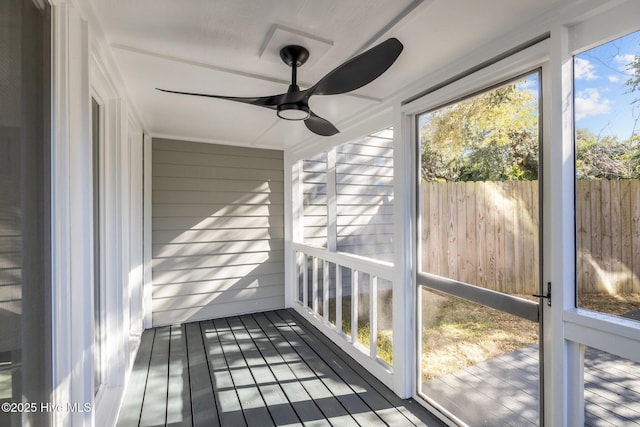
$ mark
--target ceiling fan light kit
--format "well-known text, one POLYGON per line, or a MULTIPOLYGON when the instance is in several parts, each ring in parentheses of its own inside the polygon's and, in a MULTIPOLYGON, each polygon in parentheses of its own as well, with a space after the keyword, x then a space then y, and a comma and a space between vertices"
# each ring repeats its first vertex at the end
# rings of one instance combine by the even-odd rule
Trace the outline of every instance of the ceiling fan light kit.
POLYGON ((288 120, 294 121, 305 120, 310 117, 310 110, 308 106, 300 104, 294 103, 288 103, 286 104, 281 104, 277 106, 277 116, 283 119, 288 120))
POLYGON ((229 100, 259 106, 276 110, 277 116, 286 120, 303 121, 309 130, 321 136, 330 136, 339 132, 332 123, 312 112, 308 105, 309 98, 314 95, 332 95, 346 93, 360 88, 373 81, 386 71, 395 61, 402 51, 403 46, 396 38, 391 38, 350 59, 327 74, 315 85, 302 91, 297 84, 297 68, 305 63, 309 57, 309 53, 307 49, 301 46, 291 45, 283 47, 280 52, 280 57, 291 69, 291 84, 286 93, 271 96, 255 97, 236 97, 184 92, 162 89, 157 90, 172 93, 208 97, 229 100))

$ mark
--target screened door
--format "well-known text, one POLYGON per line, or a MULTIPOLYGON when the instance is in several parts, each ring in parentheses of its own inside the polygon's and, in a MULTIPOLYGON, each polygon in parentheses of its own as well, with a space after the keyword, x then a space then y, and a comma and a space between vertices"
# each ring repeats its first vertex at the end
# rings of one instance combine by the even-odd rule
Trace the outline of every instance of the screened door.
POLYGON ((540 415, 540 386, 539 310, 540 278, 540 258, 539 145, 540 109, 539 100, 540 74, 536 71, 416 116, 419 158, 418 208, 419 212, 418 263, 419 375, 418 394, 445 416, 459 423, 477 426, 516 425, 538 425, 540 415))

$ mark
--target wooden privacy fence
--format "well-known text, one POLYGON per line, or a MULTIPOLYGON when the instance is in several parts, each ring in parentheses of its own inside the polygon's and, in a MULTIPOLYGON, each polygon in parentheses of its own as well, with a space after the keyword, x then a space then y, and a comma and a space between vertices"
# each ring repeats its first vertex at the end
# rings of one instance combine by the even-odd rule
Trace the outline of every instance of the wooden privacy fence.
POLYGON ((579 248, 576 267, 579 272, 579 284, 584 292, 607 292, 613 294, 619 293, 640 292, 640 180, 579 180, 576 191, 576 231, 577 247, 579 248))
MULTIPOLYGON (((515 181, 511 182, 468 182, 422 183, 422 270, 502 292, 525 295, 537 293, 539 280, 539 194, 537 181, 515 181)), ((578 282, 584 292, 628 293, 640 291, 640 180, 608 180, 579 180, 577 184, 577 268, 578 282)))

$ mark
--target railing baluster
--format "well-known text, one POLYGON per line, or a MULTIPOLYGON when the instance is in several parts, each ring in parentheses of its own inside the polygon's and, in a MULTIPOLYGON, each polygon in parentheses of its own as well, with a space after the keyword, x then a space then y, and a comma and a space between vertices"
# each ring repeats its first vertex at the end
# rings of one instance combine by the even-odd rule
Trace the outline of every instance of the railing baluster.
POLYGON ((373 275, 369 275, 370 303, 370 356, 372 359, 376 359, 377 349, 377 291, 378 277, 373 275))
POLYGON ((335 309, 336 317, 336 330, 341 333, 342 329, 342 266, 336 264, 336 311, 335 309))
POLYGON ((313 256, 312 267, 312 309, 315 315, 318 313, 318 258, 313 256))
MULTIPOLYGON (((378 289, 381 285, 380 280, 391 281, 393 276, 392 266, 387 263, 366 261, 353 255, 331 252, 321 248, 310 247, 300 244, 294 244, 302 272, 297 281, 302 281, 303 290, 297 294, 302 298, 301 304, 305 309, 300 312, 329 336, 337 332, 343 341, 344 350, 353 351, 352 355, 371 371, 379 372, 383 376, 392 373, 385 364, 379 363, 378 352, 378 312, 379 308, 378 289), (369 293, 368 307, 363 307, 363 315, 369 312, 369 319, 359 319, 360 305, 360 278, 363 274, 368 277, 363 285, 369 293), (368 327, 369 337, 359 341, 359 327, 368 327), (347 315, 345 309, 350 311, 350 326, 342 319, 347 315), (350 274, 351 284, 347 285, 344 281, 344 273, 350 274), (330 313, 331 298, 335 303, 334 313, 330 313), (344 307, 345 298, 350 298, 348 308, 344 307), (331 276, 331 264, 335 266, 334 277, 331 276), (318 274, 322 274, 322 280, 319 280, 318 274), (335 283, 334 292, 330 287, 335 283), (322 292, 318 287, 322 285, 322 292), (365 350, 368 344, 369 351, 365 350)), ((331 338, 338 341, 338 335, 331 338)))
POLYGON ((359 274, 358 270, 352 269, 351 296, 351 339, 352 343, 356 343, 358 334, 358 280, 359 274))
POLYGON ((329 266, 329 262, 323 259, 323 318, 325 323, 329 323, 329 266))
POLYGON ((308 267, 307 265, 308 257, 306 253, 303 253, 302 263, 303 283, 302 282, 303 289, 303 307, 308 307, 308 267))

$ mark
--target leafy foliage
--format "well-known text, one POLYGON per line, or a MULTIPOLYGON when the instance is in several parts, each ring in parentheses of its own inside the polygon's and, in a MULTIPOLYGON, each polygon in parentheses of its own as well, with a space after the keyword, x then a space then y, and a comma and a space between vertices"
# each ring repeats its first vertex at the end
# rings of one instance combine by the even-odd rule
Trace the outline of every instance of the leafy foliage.
POLYGON ((538 170, 538 118, 536 101, 531 92, 522 88, 516 83, 512 83, 437 110, 423 116, 424 122, 420 131, 422 146, 422 178, 426 181, 478 181, 489 180, 496 181, 537 179, 538 170))
POLYGON ((609 136, 599 137, 585 129, 578 129, 576 133, 576 176, 580 179, 613 179, 640 178, 640 146, 634 137, 626 141, 621 141, 616 137, 609 136))
MULTIPOLYGON (((534 180, 538 178, 538 123, 537 104, 533 95, 517 83, 512 83, 457 103, 446 106, 422 116, 420 133, 421 141, 421 173, 423 181, 501 181, 534 180)), ((598 136, 585 129, 579 128, 576 132, 576 176, 580 179, 640 179, 640 136, 636 133, 624 142, 613 136, 598 136)), ((636 57, 636 61, 630 65, 635 71, 634 77, 627 82, 632 91, 640 91, 640 58, 636 57)))
MULTIPOLYGON (((640 91, 640 56, 636 55, 633 61, 627 65, 627 69, 631 72, 631 76, 625 84, 629 87, 630 92, 635 92, 640 91)), ((634 100, 633 103, 637 103, 640 102, 640 98, 634 100)))
MULTIPOLYGON (((615 136, 598 136, 586 129, 578 128, 576 132, 576 176, 580 179, 619 179, 640 178, 640 136, 635 131, 628 140, 624 141, 615 136)), ((632 61, 625 66, 627 72, 630 76, 625 83, 629 93, 640 92, 640 57, 635 55, 632 61)), ((631 101, 631 104, 639 103, 640 98, 631 101)))

